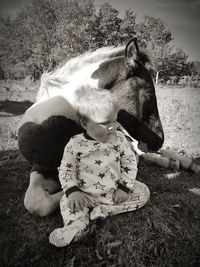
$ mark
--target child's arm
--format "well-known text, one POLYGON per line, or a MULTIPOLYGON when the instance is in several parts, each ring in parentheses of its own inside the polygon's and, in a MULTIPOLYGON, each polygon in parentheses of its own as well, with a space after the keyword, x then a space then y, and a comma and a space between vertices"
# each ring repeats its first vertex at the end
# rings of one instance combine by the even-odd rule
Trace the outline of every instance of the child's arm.
POLYGON ((78 183, 76 175, 76 166, 77 154, 74 148, 73 141, 73 139, 70 139, 64 150, 63 156, 60 167, 58 168, 59 172, 59 179, 63 190, 65 194, 69 201, 68 202, 68 208, 73 212, 77 211, 82 210, 85 204, 84 200, 84 196, 78 185, 78 183))
POLYGON ((127 200, 129 196, 129 191, 133 189, 134 185, 134 182, 136 178, 137 172, 137 163, 135 155, 130 146, 127 140, 124 135, 120 133, 120 141, 121 139, 120 148, 120 157, 121 171, 121 175, 118 186, 117 190, 115 191, 113 195, 113 199, 114 203, 118 204, 123 202, 127 200))
POLYGON ((119 181, 119 185, 118 188, 126 192, 127 193, 131 190, 133 189, 137 173, 137 162, 135 154, 132 150, 125 136, 121 133, 119 133, 120 135, 120 157, 121 177, 119 181))
POLYGON ((66 146, 65 147, 64 151, 63 156, 60 167, 58 168, 59 174, 59 179, 63 190, 66 195, 76 191, 81 191, 79 188, 78 183, 77 176, 76 178, 77 172, 76 173, 77 163, 76 164, 77 157, 77 153, 75 147, 74 149, 74 144, 73 139, 70 139, 70 140, 66 146))
POLYGON ((73 212, 83 210, 84 207, 90 207, 94 205, 93 200, 91 199, 80 189, 77 178, 77 160, 79 156, 77 152, 76 151, 74 144, 73 139, 71 139, 64 149, 63 158, 60 167, 58 168, 59 172, 59 177, 62 188, 65 194, 69 201, 68 202, 68 208, 73 212))

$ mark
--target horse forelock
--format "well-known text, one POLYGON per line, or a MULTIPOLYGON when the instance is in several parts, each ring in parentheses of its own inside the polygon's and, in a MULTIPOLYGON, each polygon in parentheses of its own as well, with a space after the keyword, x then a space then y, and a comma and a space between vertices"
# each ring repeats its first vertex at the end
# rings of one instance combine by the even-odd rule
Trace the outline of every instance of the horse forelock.
POLYGON ((152 54, 152 53, 145 49, 141 48, 140 47, 139 60, 145 65, 147 65, 148 64, 150 69, 154 71, 158 70, 157 69, 157 68, 156 64, 155 59, 152 54))

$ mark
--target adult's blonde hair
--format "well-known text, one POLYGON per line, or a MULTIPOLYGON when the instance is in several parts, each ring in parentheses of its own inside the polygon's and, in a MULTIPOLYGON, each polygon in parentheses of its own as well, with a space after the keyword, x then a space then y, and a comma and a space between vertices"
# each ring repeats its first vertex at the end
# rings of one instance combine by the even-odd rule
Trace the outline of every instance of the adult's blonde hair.
POLYGON ((109 91, 104 89, 98 89, 87 86, 83 86, 77 90, 75 94, 76 99, 75 103, 75 107, 78 121, 86 122, 93 117, 99 115, 103 112, 114 112, 114 114, 117 114, 119 110, 119 107, 117 103, 116 99, 113 94, 109 91))

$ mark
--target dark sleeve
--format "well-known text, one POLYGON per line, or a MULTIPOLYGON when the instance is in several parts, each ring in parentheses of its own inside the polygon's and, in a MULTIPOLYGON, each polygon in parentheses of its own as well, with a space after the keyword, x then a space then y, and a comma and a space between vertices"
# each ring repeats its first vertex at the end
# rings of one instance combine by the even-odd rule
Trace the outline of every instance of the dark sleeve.
POLYGON ((80 188, 78 186, 74 186, 69 188, 65 191, 65 194, 67 197, 72 193, 77 191, 82 192, 80 188))
POLYGON ((130 189, 123 185, 124 184, 119 183, 118 188, 122 190, 127 193, 131 192, 130 191, 130 189))
POLYGON ((157 150, 162 146, 163 142, 163 140, 155 133, 151 130, 143 123, 134 116, 130 114, 126 111, 124 110, 120 110, 118 114, 118 116, 117 120, 127 131, 131 136, 139 142, 141 141, 147 144, 149 150, 157 150))

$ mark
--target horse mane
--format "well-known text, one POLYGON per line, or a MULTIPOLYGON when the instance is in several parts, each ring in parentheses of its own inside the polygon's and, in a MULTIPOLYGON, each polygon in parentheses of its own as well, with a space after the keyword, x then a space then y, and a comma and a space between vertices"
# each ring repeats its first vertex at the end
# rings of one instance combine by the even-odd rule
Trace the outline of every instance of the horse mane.
POLYGON ((74 57, 58 66, 57 68, 52 71, 48 73, 43 74, 42 77, 43 79, 43 75, 47 77, 47 75, 52 79, 59 78, 63 78, 67 83, 69 79, 70 81, 70 76, 74 73, 87 66, 87 65, 99 62, 103 60, 118 56, 119 55, 124 51, 124 47, 113 47, 109 46, 111 47, 103 47, 91 52, 87 52, 81 55, 74 57))
MULTIPOLYGON (((41 83, 36 99, 39 100, 43 95, 49 96, 49 91, 53 85, 54 90, 60 90, 65 85, 69 83, 71 78, 73 74, 86 67, 92 64, 111 59, 111 58, 124 56, 125 46, 121 46, 117 47, 109 46, 111 47, 106 47, 100 48, 94 51, 87 52, 81 55, 74 57, 60 65, 55 69, 50 72, 44 73, 41 78, 41 83)), ((155 71, 156 69, 155 65, 154 60, 150 52, 144 49, 140 49, 139 59, 145 66, 149 71, 155 71)))
POLYGON ((59 90, 64 84, 66 84, 70 82, 70 77, 75 73, 85 67, 90 65, 91 64, 99 62, 107 59, 121 55, 124 53, 124 48, 126 48, 121 46, 119 47, 115 47, 109 46, 111 47, 106 47, 100 48, 94 51, 85 52, 85 53, 72 58, 66 62, 65 62, 61 64, 56 68, 50 72, 43 73, 41 77, 40 86, 36 99, 37 101, 42 99, 44 97, 49 97, 49 91, 53 85, 55 90, 56 87, 59 90))

